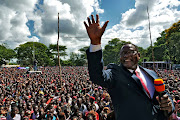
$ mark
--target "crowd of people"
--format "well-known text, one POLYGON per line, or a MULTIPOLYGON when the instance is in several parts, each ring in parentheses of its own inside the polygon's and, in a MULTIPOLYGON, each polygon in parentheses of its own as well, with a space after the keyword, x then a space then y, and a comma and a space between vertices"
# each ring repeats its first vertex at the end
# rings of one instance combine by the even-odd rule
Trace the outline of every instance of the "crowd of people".
MULTIPOLYGON (((110 96, 108 93, 107 89, 101 87, 101 86, 91 83, 88 72, 87 67, 62 67, 62 74, 60 78, 58 67, 41 67, 37 69, 39 69, 43 73, 28 73, 26 69, 8 68, 1 68, 0 71, 0 118, 10 120, 34 120, 38 119, 41 120, 45 119, 52 120, 113 120, 114 118, 113 108, 110 96)), ((157 72, 160 78, 164 79, 166 86, 166 90, 168 90, 172 97, 176 105, 176 109, 172 116, 174 120, 180 120, 180 71, 176 70, 158 70, 157 72)))
POLYGON ((169 92, 173 99, 175 104, 175 110, 173 114, 172 115, 173 120, 180 120, 180 70, 157 70, 158 76, 163 79, 163 80, 165 83, 165 87, 168 92, 169 92))

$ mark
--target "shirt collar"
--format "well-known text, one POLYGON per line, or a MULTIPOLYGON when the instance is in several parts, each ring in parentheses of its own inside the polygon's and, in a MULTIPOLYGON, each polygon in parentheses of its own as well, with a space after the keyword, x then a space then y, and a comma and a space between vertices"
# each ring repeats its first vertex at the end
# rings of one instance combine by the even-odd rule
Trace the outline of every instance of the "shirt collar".
POLYGON ((140 69, 138 65, 137 68, 135 71, 138 71, 136 72, 140 73, 140 69))
POLYGON ((138 65, 136 70, 128 69, 131 73, 135 73, 133 72, 136 71, 140 73, 140 69, 138 65))

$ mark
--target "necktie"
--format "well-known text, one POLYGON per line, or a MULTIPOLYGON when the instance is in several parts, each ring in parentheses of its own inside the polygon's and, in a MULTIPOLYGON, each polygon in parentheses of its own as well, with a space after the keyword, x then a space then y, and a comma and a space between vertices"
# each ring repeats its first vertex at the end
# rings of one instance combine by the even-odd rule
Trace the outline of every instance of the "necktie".
POLYGON ((146 91, 149 97, 150 99, 151 97, 149 91, 147 87, 144 82, 140 76, 137 71, 135 71, 136 75, 140 80, 142 85, 146 91))

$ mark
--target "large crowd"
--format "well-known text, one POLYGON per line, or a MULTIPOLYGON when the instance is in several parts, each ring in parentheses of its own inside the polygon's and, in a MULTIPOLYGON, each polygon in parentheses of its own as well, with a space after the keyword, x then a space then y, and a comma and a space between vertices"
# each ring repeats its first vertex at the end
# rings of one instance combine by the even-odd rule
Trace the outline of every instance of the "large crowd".
MULTIPOLYGON (((1 68, 0 71, 0 118, 10 120, 44 120, 42 119, 49 120, 114 120, 114 115, 113 108, 110 96, 108 93, 107 89, 101 87, 101 86, 91 83, 88 72, 87 67, 62 67, 62 73, 60 78, 58 67, 41 67, 37 69, 43 72, 41 73, 28 73, 26 69, 8 68, 1 68)), ((180 120, 180 71, 176 70, 158 70, 157 72, 160 78, 164 79, 166 86, 166 90, 170 93, 173 98, 176 108, 176 109, 172 116, 174 120, 180 120)))

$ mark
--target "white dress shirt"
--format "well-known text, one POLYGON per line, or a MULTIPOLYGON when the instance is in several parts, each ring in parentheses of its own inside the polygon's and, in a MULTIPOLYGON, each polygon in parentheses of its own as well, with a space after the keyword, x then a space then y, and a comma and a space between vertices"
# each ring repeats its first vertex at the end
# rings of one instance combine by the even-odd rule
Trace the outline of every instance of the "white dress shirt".
POLYGON ((101 46, 101 44, 97 45, 90 44, 90 50, 89 48, 90 51, 88 52, 95 52, 102 49, 101 46))

